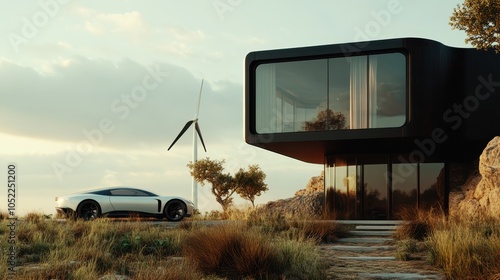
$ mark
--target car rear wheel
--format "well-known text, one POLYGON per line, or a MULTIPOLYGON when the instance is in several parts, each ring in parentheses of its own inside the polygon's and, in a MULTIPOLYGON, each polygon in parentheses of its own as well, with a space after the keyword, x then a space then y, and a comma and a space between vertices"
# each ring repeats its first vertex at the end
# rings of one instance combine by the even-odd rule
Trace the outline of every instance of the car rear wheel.
POLYGON ((170 221, 181 221, 186 215, 187 211, 187 207, 185 203, 179 200, 170 200, 166 205, 164 209, 164 214, 166 219, 170 221))
POLYGON ((83 201, 78 207, 77 213, 78 217, 84 220, 93 220, 99 217, 100 215, 100 208, 98 203, 94 201, 90 200, 86 200, 88 201, 83 201))

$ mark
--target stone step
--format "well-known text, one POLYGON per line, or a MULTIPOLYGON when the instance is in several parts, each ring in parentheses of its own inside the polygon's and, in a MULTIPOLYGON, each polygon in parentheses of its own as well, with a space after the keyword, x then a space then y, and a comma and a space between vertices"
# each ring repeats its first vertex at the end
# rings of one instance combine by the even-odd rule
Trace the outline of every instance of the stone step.
POLYGON ((339 224, 352 225, 400 225, 406 223, 406 221, 398 220, 336 220, 335 222, 339 224))
POLYGON ((398 226, 392 225, 357 225, 356 228, 356 230, 360 230, 375 231, 393 231, 397 230, 398 226))
POLYGON ((395 257, 387 256, 382 257, 380 256, 354 256, 352 257, 337 257, 340 259, 350 260, 369 261, 388 260, 393 261, 397 259, 395 257))
POLYGON ((328 249, 340 251, 359 252, 370 252, 379 251, 394 250, 397 248, 394 246, 366 246, 346 245, 333 245, 328 249))
POLYGON ((357 230, 353 231, 349 231, 349 234, 355 236, 392 236, 394 233, 394 231, 360 231, 357 230))
POLYGON ((373 237, 348 237, 346 238, 340 238, 337 240, 338 242, 347 243, 362 243, 366 244, 367 243, 378 244, 383 243, 394 240, 393 238, 373 237))
POLYGON ((438 275, 428 274, 424 275, 416 273, 359 273, 358 276, 361 279, 443 279, 443 277, 438 275))

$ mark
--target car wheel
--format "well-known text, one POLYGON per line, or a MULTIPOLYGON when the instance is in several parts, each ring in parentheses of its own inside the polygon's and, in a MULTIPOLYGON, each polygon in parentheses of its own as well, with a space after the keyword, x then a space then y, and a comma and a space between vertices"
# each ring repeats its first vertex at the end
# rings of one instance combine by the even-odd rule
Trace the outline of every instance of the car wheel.
POLYGON ((187 207, 185 203, 179 200, 170 200, 166 205, 164 209, 164 214, 167 220, 172 221, 181 221, 185 216, 187 211, 187 207))
POLYGON ((99 217, 100 215, 100 208, 98 203, 94 201, 90 200, 86 200, 88 201, 83 201, 78 207, 77 213, 78 217, 84 220, 93 220, 99 217))

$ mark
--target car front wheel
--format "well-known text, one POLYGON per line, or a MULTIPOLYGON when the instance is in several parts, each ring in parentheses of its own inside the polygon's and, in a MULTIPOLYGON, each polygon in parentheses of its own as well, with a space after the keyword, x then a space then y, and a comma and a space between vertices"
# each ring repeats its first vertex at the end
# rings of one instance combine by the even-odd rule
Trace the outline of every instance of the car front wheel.
POLYGON ((100 215, 100 208, 98 203, 94 201, 90 200, 86 200, 88 201, 84 201, 78 206, 77 215, 78 213, 78 218, 80 218, 84 220, 93 220, 99 217, 100 215))
POLYGON ((180 221, 186 216, 187 208, 186 204, 183 202, 179 200, 170 200, 166 205, 164 209, 164 214, 167 220, 172 221, 176 221, 174 222, 180 221))

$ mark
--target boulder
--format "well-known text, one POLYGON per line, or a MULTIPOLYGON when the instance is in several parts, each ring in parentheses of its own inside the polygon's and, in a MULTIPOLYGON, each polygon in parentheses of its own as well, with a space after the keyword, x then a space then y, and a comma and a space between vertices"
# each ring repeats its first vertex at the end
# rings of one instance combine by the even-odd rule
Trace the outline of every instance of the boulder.
POLYGON ((319 192, 323 193, 324 191, 324 172, 322 171, 320 175, 312 177, 307 184, 305 189, 298 190, 295 194, 295 196, 298 196, 306 194, 313 194, 319 192))
POLYGON ((479 159, 478 172, 472 174, 462 188, 462 193, 456 192, 450 194, 450 214, 469 217, 473 216, 475 217, 485 215, 500 218, 500 137, 496 137, 491 140, 483 151, 479 159))
POLYGON ((324 192, 316 192, 302 195, 297 195, 291 198, 283 199, 278 200, 269 202, 258 209, 259 211, 263 211, 265 213, 271 213, 275 215, 279 215, 288 218, 303 218, 307 219, 318 218, 322 216, 324 204, 324 192))

